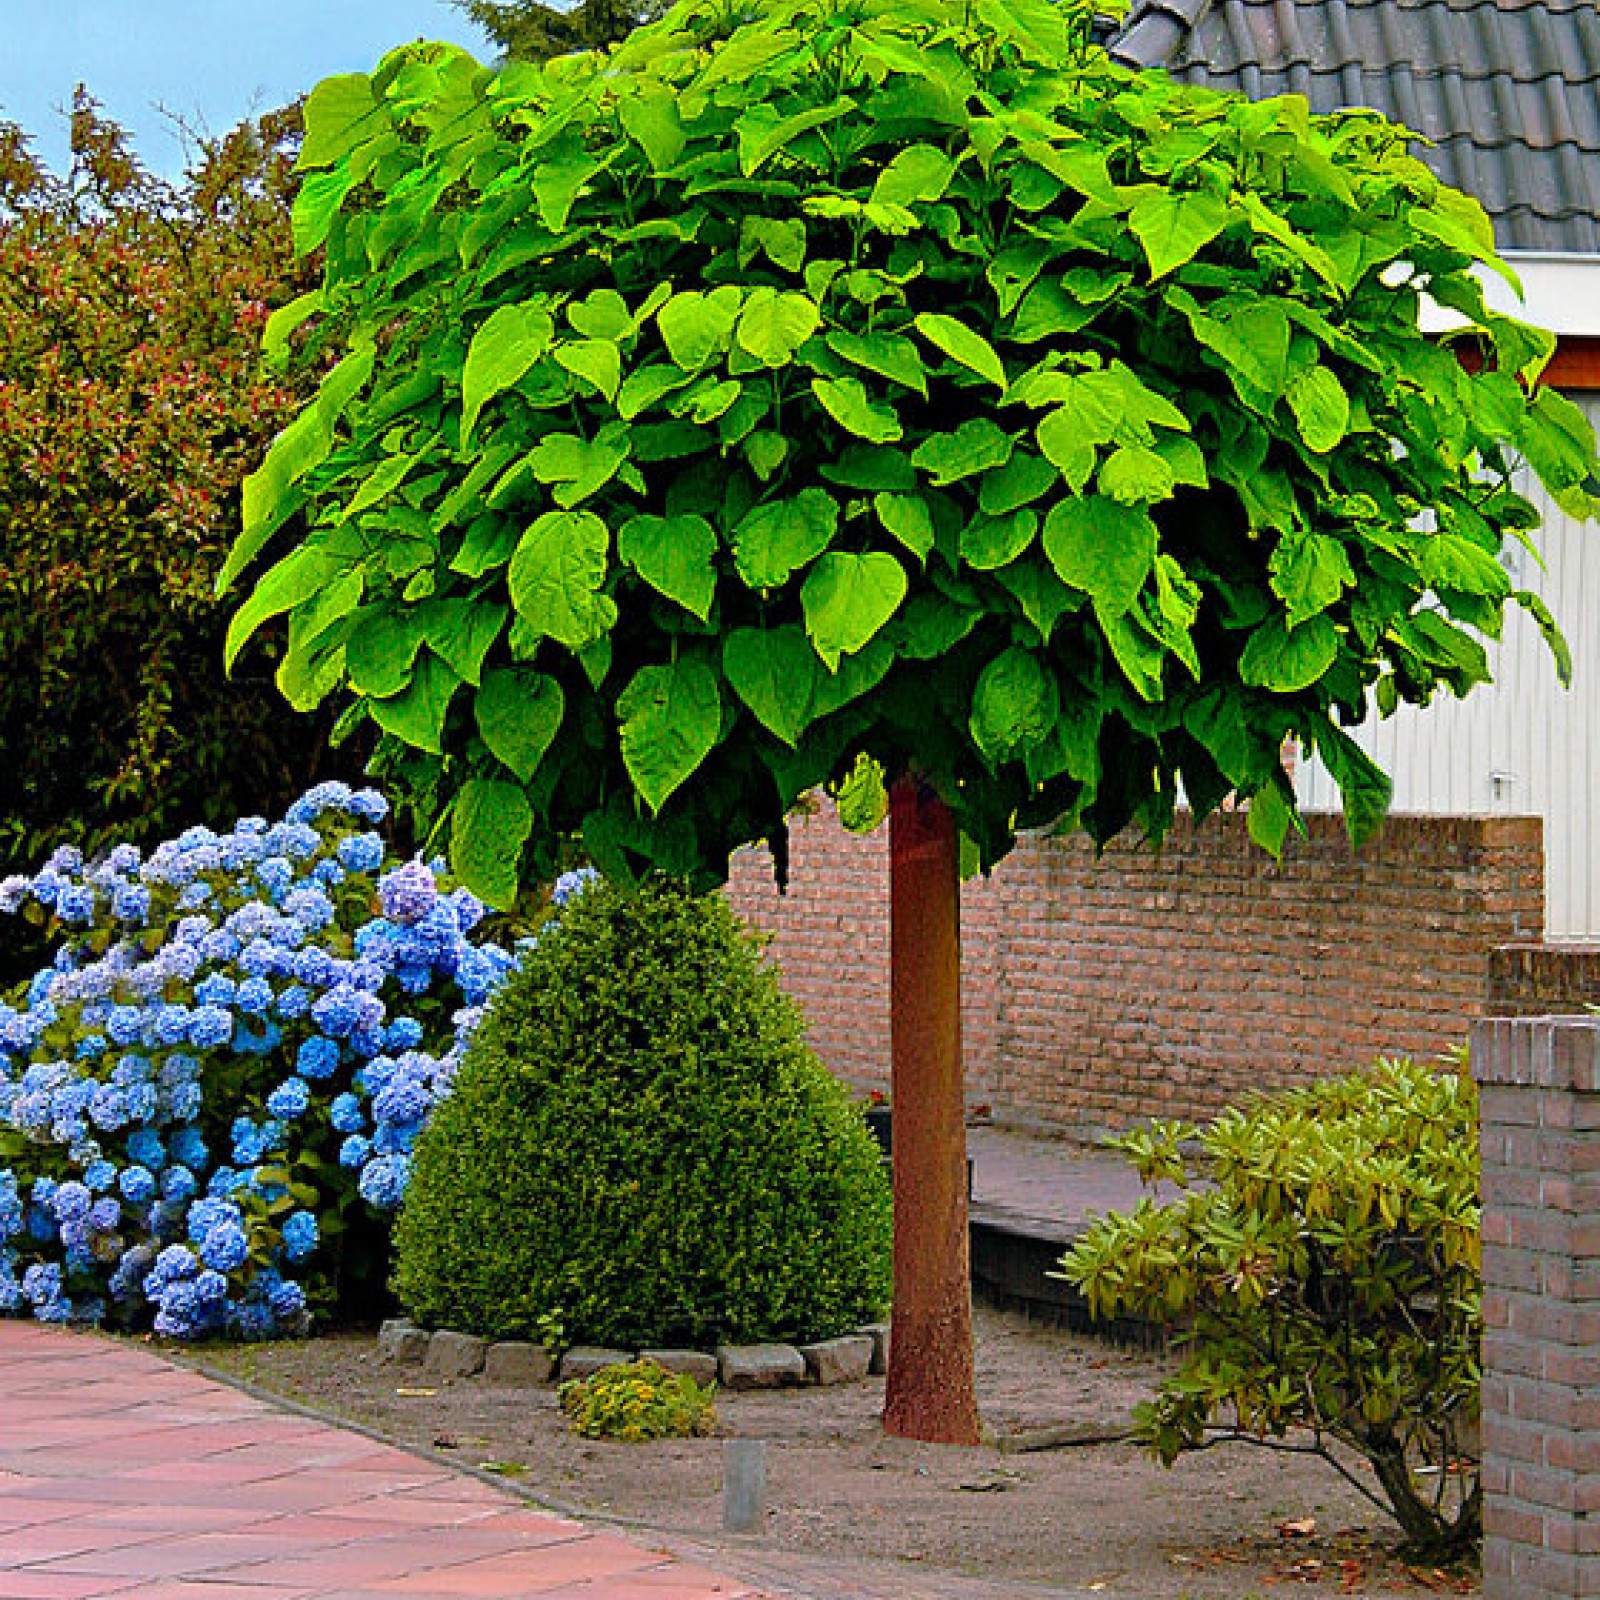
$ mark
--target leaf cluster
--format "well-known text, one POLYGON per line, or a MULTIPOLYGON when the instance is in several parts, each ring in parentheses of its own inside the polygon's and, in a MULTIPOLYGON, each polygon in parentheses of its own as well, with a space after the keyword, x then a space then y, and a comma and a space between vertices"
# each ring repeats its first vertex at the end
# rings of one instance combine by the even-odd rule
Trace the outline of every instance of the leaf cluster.
POLYGON ((95 852, 120 839, 151 844, 179 825, 286 804, 328 760, 253 669, 231 686, 219 666, 227 616, 213 586, 239 526, 239 482, 317 382, 314 369, 270 377, 258 371, 257 347, 270 307, 313 269, 293 260, 286 236, 299 122, 292 113, 261 119, 206 147, 183 183, 169 186, 145 174, 120 131, 80 89, 72 116, 73 166, 58 180, 35 161, 19 128, 0 126, 0 753, 0 871, 33 863, 64 842, 95 852))
POLYGON ((781 832, 797 797, 872 760, 931 779, 988 865, 1028 826, 1163 833, 1181 787, 1198 814, 1242 795, 1258 841, 1277 850, 1295 817, 1279 751, 1293 733, 1338 780, 1358 839, 1382 818, 1390 784, 1343 730, 1368 712, 1480 683, 1508 600, 1555 628, 1537 599, 1513 594, 1498 552, 1538 520, 1511 476, 1524 459, 1575 512, 1589 509, 1595 439, 1575 407, 1535 383, 1552 340, 1487 308, 1472 269, 1497 266, 1486 215, 1412 156, 1407 133, 1364 111, 1314 118, 1299 97, 1255 103, 1121 70, 1089 41, 1087 9, 1030 0, 784 0, 753 15, 689 0, 612 52, 490 71, 446 46, 416 46, 311 95, 295 229, 302 249, 326 248, 324 282, 275 329, 307 317, 344 357, 247 486, 247 528, 227 571, 234 578, 302 511, 310 531, 264 574, 236 619, 234 646, 271 615, 291 619, 280 684, 303 707, 335 694, 382 730, 385 768, 449 840, 455 869, 502 904, 575 832, 606 869, 720 876, 731 848, 781 832), (1439 344, 1418 329, 1423 295, 1462 314, 1462 331, 1439 344))
MULTIPOLYGON (((1263 1099, 1200 1130, 1165 1122, 1117 1141, 1149 1184, 1176 1183, 1184 1194, 1099 1219, 1066 1256, 1062 1269, 1100 1315, 1127 1313, 1176 1328, 1185 1353, 1182 1369, 1139 1414, 1140 1432, 1164 1462, 1223 1437, 1273 1443, 1310 1432, 1310 1449, 1347 1473, 1330 1440, 1370 1461, 1385 1505, 1415 1544, 1436 1553, 1468 1553, 1482 1530, 1475 1447, 1482 1325, 1476 1096, 1463 1059, 1439 1069, 1399 1060, 1263 1099)), ((1351 1479, 1371 1499, 1371 1480, 1351 1479)))

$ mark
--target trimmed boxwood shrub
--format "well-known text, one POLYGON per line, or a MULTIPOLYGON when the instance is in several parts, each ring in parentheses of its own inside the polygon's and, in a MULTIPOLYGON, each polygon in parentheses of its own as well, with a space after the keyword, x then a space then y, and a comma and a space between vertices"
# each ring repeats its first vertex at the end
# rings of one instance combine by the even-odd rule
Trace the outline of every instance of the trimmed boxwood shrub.
POLYGON ((882 1162, 858 1112, 802 1041, 802 1019, 725 903, 659 880, 632 891, 594 882, 570 902, 497 997, 446 1101, 418 1146, 412 1180, 397 1230, 399 1296, 418 1321, 494 1337, 538 1337, 540 1319, 558 1313, 568 1341, 630 1347, 832 1337, 878 1315, 888 1300, 892 1206, 882 1162))

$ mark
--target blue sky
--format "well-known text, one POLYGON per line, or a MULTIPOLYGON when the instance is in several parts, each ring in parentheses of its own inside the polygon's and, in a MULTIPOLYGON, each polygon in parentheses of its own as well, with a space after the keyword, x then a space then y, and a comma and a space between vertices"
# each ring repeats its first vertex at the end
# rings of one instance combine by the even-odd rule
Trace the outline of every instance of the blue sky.
POLYGON ((182 171, 183 145, 156 107, 161 105, 218 134, 249 114, 286 102, 329 74, 370 69, 392 45, 421 37, 453 40, 486 59, 492 53, 485 37, 446 0, 0 0, 0 118, 20 123, 35 137, 35 150, 59 171, 67 146, 65 116, 75 84, 83 81, 115 118, 135 133, 137 150, 147 166, 170 177, 182 171))

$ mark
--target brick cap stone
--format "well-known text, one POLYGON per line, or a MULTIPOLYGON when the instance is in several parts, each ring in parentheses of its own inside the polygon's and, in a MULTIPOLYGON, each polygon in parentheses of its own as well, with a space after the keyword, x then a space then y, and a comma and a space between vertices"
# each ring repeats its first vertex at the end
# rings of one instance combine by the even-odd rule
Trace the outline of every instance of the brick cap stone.
POLYGON ((483 1374, 489 1382, 539 1384, 547 1383, 555 1373, 556 1361, 543 1346, 523 1341, 502 1341, 490 1345, 485 1355, 483 1374))
POLYGON ((488 1341, 476 1336, 450 1331, 438 1331, 431 1336, 424 1365, 430 1375, 446 1379, 467 1378, 483 1370, 488 1341))
POLYGON ((608 1367, 625 1364, 633 1360, 632 1352, 613 1348, 586 1346, 574 1346, 566 1352, 561 1359, 559 1369, 561 1380, 568 1381, 587 1378, 608 1367))
POLYGON ((719 1346, 717 1356, 722 1387, 733 1390, 796 1386, 804 1383, 807 1375, 806 1360, 797 1348, 784 1344, 758 1344, 745 1346, 719 1346))
POLYGON ((1474 1079, 1484 1087, 1522 1087, 1580 1093, 1600 1093, 1600 1016, 1551 1016, 1520 1019, 1491 1018, 1472 1023, 1470 1034, 1470 1055, 1474 1079))
POLYGON ((698 1385, 705 1386, 718 1381, 719 1365, 716 1355, 704 1352, 678 1349, 647 1349, 639 1351, 640 1359, 651 1361, 668 1372, 690 1376, 698 1385))
POLYGON ((861 1381, 868 1376, 874 1353, 874 1341, 870 1336, 859 1334, 842 1336, 800 1347, 800 1352, 805 1363, 809 1380, 815 1384, 827 1386, 861 1381))

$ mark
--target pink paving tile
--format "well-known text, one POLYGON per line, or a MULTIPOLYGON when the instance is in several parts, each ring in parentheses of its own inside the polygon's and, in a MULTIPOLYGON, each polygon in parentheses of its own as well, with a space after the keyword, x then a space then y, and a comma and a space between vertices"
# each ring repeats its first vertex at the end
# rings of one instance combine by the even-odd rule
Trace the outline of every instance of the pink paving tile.
POLYGON ((0 1535, 0 1574, 59 1559, 137 1544, 155 1535, 149 1530, 114 1529, 89 1526, 78 1519, 64 1519, 44 1524, 11 1530, 0 1535))
POLYGON ((385 1586, 390 1593, 427 1596, 432 1600, 505 1600, 510 1596, 539 1595, 583 1579, 594 1581, 642 1571, 663 1564, 670 1558, 614 1536, 598 1534, 514 1556, 493 1557, 399 1577, 385 1586))
MULTIPOLYGON (((296 1544, 259 1528, 255 1530, 155 1538, 137 1546, 96 1551, 39 1564, 43 1570, 66 1573, 94 1573, 123 1578, 231 1578, 229 1569, 250 1567, 282 1557, 286 1552, 319 1548, 307 1539, 296 1544)), ((341 1541, 328 1539, 320 1548, 336 1548, 341 1541)))
MULTIPOLYGON (((538 1530, 511 1536, 501 1531, 479 1539, 471 1527, 446 1531, 420 1529, 347 1543, 317 1551, 303 1551, 289 1543, 261 1561, 242 1565, 228 1574, 229 1578, 280 1581, 326 1587, 401 1578, 421 1573, 429 1582, 450 1572, 485 1562, 500 1561, 515 1563, 520 1573, 545 1558, 545 1553, 572 1538, 566 1531, 538 1530)), ((588 1536, 580 1534, 575 1542, 588 1543, 588 1536)))
POLYGON ((349 1515, 381 1517, 393 1523, 414 1527, 429 1526, 445 1528, 491 1515, 503 1509, 507 1502, 503 1500, 472 1500, 438 1497, 415 1498, 395 1493, 368 1495, 353 1492, 323 1503, 326 1507, 349 1515))
POLYGON ((229 1582, 155 1580, 150 1583, 115 1590, 115 1600, 322 1600, 322 1595, 316 1591, 279 1585, 260 1585, 229 1582))
POLYGON ((267 1519, 256 1518, 256 1526, 263 1531, 269 1531, 287 1543, 303 1539, 319 1544, 352 1542, 359 1539, 378 1538, 405 1530, 410 1525, 353 1509, 347 1512, 342 1507, 301 1513, 289 1513, 267 1519))
POLYGON ((25 1499, 18 1495, 9 1495, 6 1484, 0 1483, 0 1549, 6 1535, 13 1529, 35 1526, 83 1515, 85 1507, 81 1498, 37 1499, 25 1499))
POLYGON ((128 1528, 154 1527, 169 1535, 221 1532, 252 1523, 263 1526, 260 1512, 254 1508, 235 1505, 206 1507, 167 1503, 140 1503, 95 1508, 88 1512, 80 1512, 83 1525, 128 1528))
POLYGON ((97 1600, 106 1596, 121 1596, 127 1594, 133 1580, 118 1582, 101 1577, 24 1571, 3 1574, 4 1600, 97 1600))

